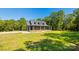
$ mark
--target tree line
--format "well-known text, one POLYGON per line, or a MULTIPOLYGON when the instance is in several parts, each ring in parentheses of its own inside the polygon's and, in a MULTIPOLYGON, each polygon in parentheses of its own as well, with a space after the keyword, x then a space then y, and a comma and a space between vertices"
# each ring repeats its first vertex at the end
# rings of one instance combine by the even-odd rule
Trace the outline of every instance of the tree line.
MULTIPOLYGON (((36 20, 41 20, 45 21, 48 25, 52 27, 52 30, 68 30, 79 31, 79 9, 76 9, 72 12, 74 13, 69 14, 65 14, 63 10, 58 11, 56 12, 52 12, 50 15, 43 18, 33 19, 36 20)), ((23 31, 27 29, 26 21, 28 21, 24 18, 20 18, 19 20, 9 19, 11 20, 0 20, 0 31, 14 31, 18 30, 23 31)))
POLYGON ((9 20, 0 20, 0 31, 14 31, 21 30, 19 31, 26 30, 26 19, 25 18, 21 18, 18 20, 11 19, 9 20))
POLYGON ((48 25, 52 26, 52 30, 68 30, 75 31, 79 31, 79 9, 76 9, 72 12, 74 13, 69 14, 65 14, 63 10, 57 11, 58 12, 53 12, 48 16, 47 16, 42 19, 41 18, 35 19, 38 20, 44 20, 48 25))

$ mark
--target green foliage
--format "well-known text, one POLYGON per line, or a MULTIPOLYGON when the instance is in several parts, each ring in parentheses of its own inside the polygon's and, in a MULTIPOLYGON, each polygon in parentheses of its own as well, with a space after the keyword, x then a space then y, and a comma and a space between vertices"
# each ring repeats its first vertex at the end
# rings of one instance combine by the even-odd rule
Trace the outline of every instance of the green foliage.
POLYGON ((63 10, 57 11, 58 12, 53 12, 48 16, 43 19, 43 20, 47 22, 48 25, 52 26, 52 30, 72 30, 79 31, 79 9, 75 9, 72 14, 67 14, 65 15, 63 10))
POLYGON ((74 26, 75 26, 74 22, 75 20, 75 16, 72 14, 68 14, 67 16, 66 14, 63 24, 63 29, 69 30, 73 30, 74 26))
POLYGON ((61 30, 62 28, 62 26, 64 18, 64 12, 65 11, 61 10, 57 12, 52 12, 49 17, 45 17, 44 20, 50 25, 51 25, 53 30, 61 30))
POLYGON ((76 31, 79 31, 79 9, 77 9, 73 12, 75 16, 75 22, 74 20, 75 27, 74 27, 76 31))
POLYGON ((19 30, 26 30, 26 22, 25 18, 20 18, 20 20, 18 20, 19 24, 19 30))
POLYGON ((46 23, 47 25, 51 25, 51 17, 49 16, 45 17, 43 19, 46 23))
POLYGON ((0 31, 8 31, 21 30, 26 30, 26 22, 25 18, 20 18, 20 20, 16 20, 12 19, 8 20, 0 20, 0 31))
POLYGON ((4 20, 0 20, 0 31, 4 31, 4 25, 5 21, 4 20))

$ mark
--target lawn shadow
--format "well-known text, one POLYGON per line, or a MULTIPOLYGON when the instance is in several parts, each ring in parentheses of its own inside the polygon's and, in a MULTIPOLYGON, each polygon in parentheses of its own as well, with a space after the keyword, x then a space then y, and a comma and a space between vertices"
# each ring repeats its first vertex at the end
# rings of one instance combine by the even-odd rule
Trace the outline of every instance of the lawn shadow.
MULTIPOLYGON (((61 33, 45 33, 44 36, 51 37, 50 39, 42 39, 39 41, 35 42, 31 41, 27 41, 24 43, 26 48, 26 50, 35 51, 79 51, 79 31, 78 33, 76 32, 65 32, 61 33), (64 42, 66 42, 66 44, 70 43, 71 44, 71 43, 75 45, 67 45, 66 46, 64 42), (56 40, 57 39, 59 40, 56 40), (61 42, 61 40, 62 40, 62 41, 61 42)), ((17 49, 14 51, 26 51, 23 49, 17 49)))
POLYGON ((63 33, 45 33, 44 36, 45 36, 58 39, 63 40, 67 42, 74 43, 75 44, 79 42, 79 33, 75 32, 67 32, 69 33, 65 32, 63 33))
POLYGON ((66 51, 73 50, 72 45, 71 47, 69 46, 65 46, 63 42, 62 44, 62 42, 49 39, 43 39, 37 42, 27 41, 24 43, 27 49, 31 50, 32 51, 66 51))

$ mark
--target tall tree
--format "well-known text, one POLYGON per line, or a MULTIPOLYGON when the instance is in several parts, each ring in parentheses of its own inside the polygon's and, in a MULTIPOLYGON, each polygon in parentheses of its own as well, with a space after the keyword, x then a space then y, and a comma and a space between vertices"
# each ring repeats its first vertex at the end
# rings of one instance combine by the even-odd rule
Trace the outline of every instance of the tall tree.
POLYGON ((51 17, 47 16, 48 17, 44 17, 43 19, 46 23, 47 25, 51 25, 51 17))
POLYGON ((65 18, 63 22, 63 29, 66 30, 74 30, 74 26, 75 26, 74 22, 75 20, 75 16, 72 14, 67 14, 69 15, 65 15, 65 18))
POLYGON ((51 18, 50 22, 51 20, 51 25, 53 30, 56 30, 57 26, 57 19, 56 21, 57 16, 57 12, 52 12, 50 16, 51 18))
POLYGON ((4 20, 0 20, 0 31, 4 31, 4 22, 5 24, 4 20))
POLYGON ((57 12, 52 12, 50 16, 51 17, 51 21, 52 27, 54 30, 61 30, 62 28, 62 26, 64 18, 64 12, 65 11, 61 10, 57 12))
POLYGON ((4 29, 6 31, 11 31, 16 30, 14 28, 15 24, 15 20, 11 19, 9 20, 5 20, 4 29))
POLYGON ((75 30, 78 31, 79 31, 79 9, 77 9, 73 11, 74 14, 76 18, 74 22, 75 26, 75 30))
POLYGON ((19 30, 26 30, 26 19, 25 18, 21 18, 18 20, 19 24, 19 30))
POLYGON ((58 11, 58 14, 57 19, 58 25, 57 29, 60 30, 62 30, 63 23, 64 17, 64 12, 65 11, 62 10, 58 11))

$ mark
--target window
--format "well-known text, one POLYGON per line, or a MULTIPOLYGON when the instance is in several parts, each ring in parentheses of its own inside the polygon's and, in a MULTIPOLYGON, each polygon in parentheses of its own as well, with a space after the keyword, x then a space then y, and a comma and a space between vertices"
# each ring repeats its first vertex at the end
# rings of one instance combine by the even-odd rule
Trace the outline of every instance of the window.
POLYGON ((45 24, 43 23, 42 23, 43 25, 45 24))
POLYGON ((40 24, 39 21, 38 24, 40 24))
POLYGON ((36 24, 36 22, 33 23, 36 24))

